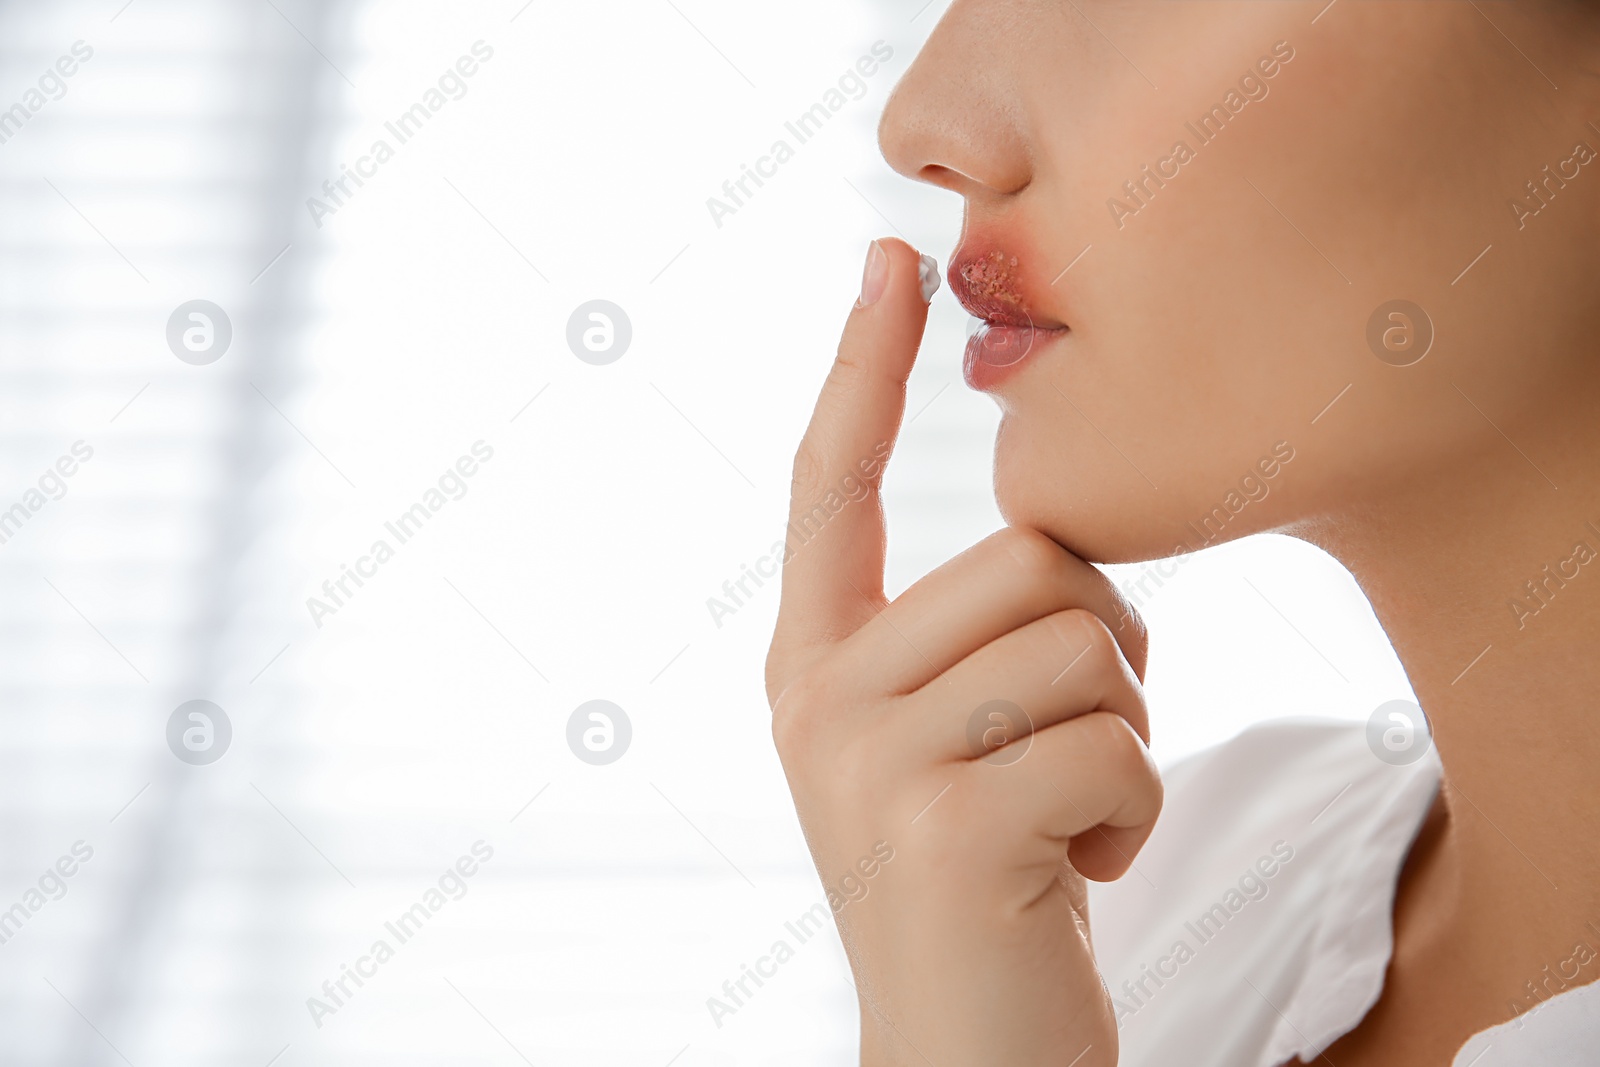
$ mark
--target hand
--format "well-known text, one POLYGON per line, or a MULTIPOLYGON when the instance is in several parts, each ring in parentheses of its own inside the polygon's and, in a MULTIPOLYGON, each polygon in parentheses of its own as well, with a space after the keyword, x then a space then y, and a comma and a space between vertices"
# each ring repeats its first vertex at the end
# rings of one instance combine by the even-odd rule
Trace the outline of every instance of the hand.
POLYGON ((1112 1066, 1118 1061, 1115 1020, 1090 947, 1084 877, 1108 881, 1124 873, 1158 817, 1163 790, 1147 747, 1147 717, 1141 687, 1147 637, 1137 617, 1100 573, 1038 532, 1009 527, 929 574, 890 604, 882 594, 886 536, 878 489, 885 457, 904 416, 904 389, 926 321, 914 250, 898 241, 882 241, 888 279, 876 299, 854 309, 795 462, 789 548, 779 618, 766 669, 774 736, 815 863, 826 885, 864 885, 865 896, 830 895, 859 991, 863 1064, 1112 1066))

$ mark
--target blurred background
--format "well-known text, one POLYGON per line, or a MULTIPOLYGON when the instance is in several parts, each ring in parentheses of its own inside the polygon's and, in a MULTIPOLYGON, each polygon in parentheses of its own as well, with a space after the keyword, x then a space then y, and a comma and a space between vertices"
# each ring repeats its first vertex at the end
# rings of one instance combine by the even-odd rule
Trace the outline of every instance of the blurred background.
MULTIPOLYGON (((805 1064, 854 1062, 854 990, 832 927, 802 942, 787 927, 822 899, 770 740, 761 666, 777 603, 775 583, 727 592, 782 536, 788 468, 873 237, 895 233, 945 260, 960 230, 959 200, 895 177, 878 157, 873 130, 885 97, 945 8, 944 0, 754 4, 722 0, 367 2, 363 0, 14 0, 0 4, 0 1005, 0 1063, 66 1065, 805 1064), (780 939, 795 953, 731 1014, 707 1007, 780 939), (734 200, 726 190, 782 139, 793 155, 734 200), (801 143, 784 124, 841 97, 828 122, 801 143)), ((1162 568, 1113 567, 1154 631, 1149 686, 1157 757, 1165 764, 1269 717, 1308 713, 1363 721, 1381 701, 1412 694, 1360 591, 1328 556, 1284 538, 1256 538, 1162 568)), ((959 380, 966 315, 941 291, 910 393, 910 420, 887 480, 893 592, 999 526, 988 477, 996 410, 959 380)))

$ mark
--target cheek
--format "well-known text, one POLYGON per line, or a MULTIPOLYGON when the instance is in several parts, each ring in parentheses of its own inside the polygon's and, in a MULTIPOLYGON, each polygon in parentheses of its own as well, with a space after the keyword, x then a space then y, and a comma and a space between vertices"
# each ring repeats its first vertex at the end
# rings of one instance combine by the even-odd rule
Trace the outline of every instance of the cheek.
MULTIPOLYGON (((1495 445, 1494 432, 1459 392, 1465 386, 1492 400, 1497 418, 1532 423, 1541 399, 1588 394, 1561 384, 1577 372, 1544 352, 1587 351, 1593 344, 1563 333, 1600 267, 1600 243, 1585 220, 1600 215, 1600 160, 1553 204, 1573 222, 1519 235, 1505 210, 1505 199, 1584 131, 1580 122, 1556 134, 1524 120, 1528 101, 1505 89, 1527 80, 1470 10, 1441 5, 1336 9, 1314 42, 1280 5, 1260 5, 1238 25, 1192 15, 1166 52, 1148 40, 1145 58, 1171 72, 1161 94, 1127 95, 1111 120, 1088 113, 1049 142, 1036 232, 1053 268, 1092 248, 1059 282, 1059 300, 1075 335, 1060 353, 1025 370, 1006 390, 996 461, 996 493, 1006 521, 1035 527, 1084 557, 1111 562, 1167 555, 1283 439, 1301 456, 1229 530, 1229 538, 1284 523, 1426 475, 1468 447, 1495 445), (1255 58, 1281 36, 1295 41, 1297 53, 1272 79, 1268 98, 1247 104, 1216 140, 1201 142, 1187 129, 1255 58), (1398 368, 1369 349, 1366 327, 1376 308, 1397 297, 1418 302, 1431 314, 1437 340, 1430 355, 1414 366, 1398 368), (1197 155, 1118 224, 1107 203, 1166 154, 1177 137, 1189 141, 1197 155), (1467 87, 1459 85, 1464 49, 1488 74, 1467 87), (1213 45, 1204 64, 1178 65, 1198 39, 1213 45), (1492 239, 1495 251, 1462 280, 1457 275, 1492 239)), ((1579 326, 1600 331, 1600 307, 1579 326)))

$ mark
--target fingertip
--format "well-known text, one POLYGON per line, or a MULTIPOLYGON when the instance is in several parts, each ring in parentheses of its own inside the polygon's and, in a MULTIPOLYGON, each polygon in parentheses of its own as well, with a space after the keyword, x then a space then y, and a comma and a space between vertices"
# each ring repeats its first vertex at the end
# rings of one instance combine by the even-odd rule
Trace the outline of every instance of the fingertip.
POLYGON ((873 241, 869 246, 864 274, 862 298, 856 306, 864 307, 877 302, 885 293, 925 308, 939 287, 939 270, 936 258, 921 253, 901 238, 885 237, 873 241), (869 288, 876 281, 878 291, 869 293, 869 288), (874 278, 875 269, 882 271, 881 278, 874 278))
POLYGON ((872 306, 880 299, 887 285, 891 272, 891 264, 882 242, 875 240, 869 244, 863 271, 861 291, 856 303, 856 308, 860 309, 872 306))

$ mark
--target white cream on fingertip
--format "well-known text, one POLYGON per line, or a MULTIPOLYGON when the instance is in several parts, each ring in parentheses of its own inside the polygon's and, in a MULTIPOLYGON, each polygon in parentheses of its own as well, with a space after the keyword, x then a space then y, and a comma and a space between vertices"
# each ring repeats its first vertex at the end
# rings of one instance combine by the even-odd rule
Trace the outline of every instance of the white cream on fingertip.
POLYGON ((933 296, 940 287, 940 276, 937 259, 928 255, 920 255, 918 273, 921 295, 924 303, 930 303, 933 296))

